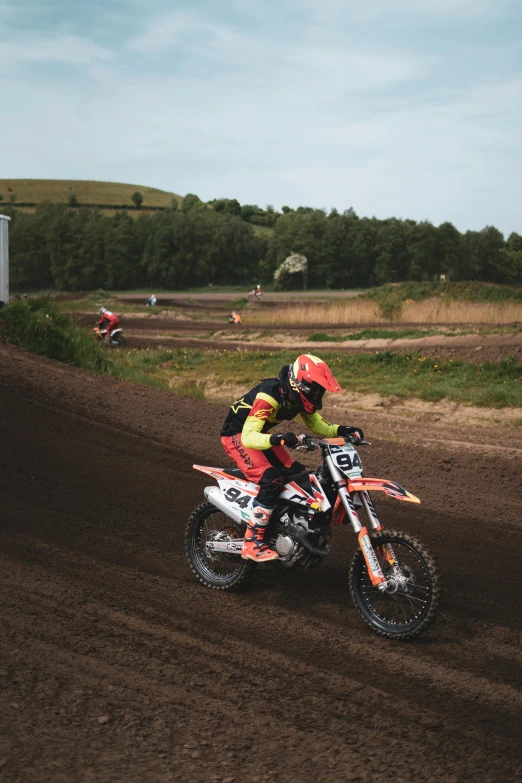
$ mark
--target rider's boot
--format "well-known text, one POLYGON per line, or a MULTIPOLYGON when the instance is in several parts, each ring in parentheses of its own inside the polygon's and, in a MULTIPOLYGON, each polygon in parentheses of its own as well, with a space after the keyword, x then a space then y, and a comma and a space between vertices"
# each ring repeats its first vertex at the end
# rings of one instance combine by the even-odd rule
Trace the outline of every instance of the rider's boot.
POLYGON ((254 506, 252 512, 251 518, 247 524, 247 528, 241 555, 242 559, 248 559, 260 563, 278 559, 279 555, 267 545, 264 542, 265 533, 273 510, 260 506, 254 506))

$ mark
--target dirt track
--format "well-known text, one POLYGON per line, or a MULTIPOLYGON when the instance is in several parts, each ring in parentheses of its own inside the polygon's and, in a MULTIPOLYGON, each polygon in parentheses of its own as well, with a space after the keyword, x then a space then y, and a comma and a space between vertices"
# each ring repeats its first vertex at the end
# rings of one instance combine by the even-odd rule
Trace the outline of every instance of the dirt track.
MULTIPOLYGON (((317 301, 332 299, 354 298, 362 294, 363 290, 349 290, 335 291, 322 291, 268 292, 263 295, 263 305, 272 302, 286 302, 293 299, 299 301, 306 299, 317 301)), ((208 292, 178 292, 166 293, 157 295, 158 305, 171 304, 178 301, 184 302, 193 301, 206 303, 211 302, 227 302, 240 297, 247 297, 248 291, 240 292, 213 292, 210 288, 208 292)), ((130 294, 126 293, 117 296, 121 301, 130 302, 146 302, 147 296, 143 294, 130 294)))
MULTIPOLYGON (((497 362, 511 355, 522 363, 522 332, 499 334, 466 334, 454 336, 438 335, 415 339, 371 339, 340 343, 309 341, 308 337, 311 331, 325 331, 329 333, 337 333, 345 331, 322 324, 306 329, 288 325, 274 327, 263 323, 244 331, 218 321, 182 320, 159 318, 136 317, 131 314, 122 314, 121 323, 129 346, 137 348, 156 348, 160 346, 172 348, 186 347, 209 349, 228 348, 253 351, 271 351, 286 348, 313 352, 329 350, 344 353, 374 352, 386 350, 411 352, 418 350, 430 355, 476 362, 497 362), (274 339, 268 339, 262 332, 268 328, 275 334, 274 339), (197 337, 207 333, 215 333, 215 337, 197 337), (248 333, 257 335, 253 340, 248 333)), ((89 314, 71 314, 72 318, 82 326, 91 327, 95 319, 89 314)))
POLYGON ((433 425, 391 422, 386 416, 356 416, 375 445, 364 454, 366 473, 397 478, 424 500, 419 508, 382 500, 378 505, 389 526, 417 534, 437 554, 447 589, 440 619, 427 636, 407 645, 382 641, 366 629, 348 600, 347 566, 355 545, 348 530, 339 530, 331 557, 313 572, 282 572, 268 566, 244 593, 217 595, 194 583, 182 554, 183 525, 191 509, 199 503, 205 480, 190 469, 193 461, 223 464, 217 433, 224 408, 92 375, 0 345, 0 455, 2 626, 0 673, 0 763, 2 783, 117 781, 121 783, 307 781, 416 781, 513 781, 522 778, 519 739, 520 682, 519 635, 521 454, 501 448, 505 435, 433 425), (412 442, 406 446, 395 443, 395 426, 412 442))
POLYGON ((475 362, 498 362, 510 356, 514 356, 517 362, 522 363, 522 334, 510 335, 486 335, 481 337, 472 335, 468 338, 448 337, 412 339, 382 340, 373 339, 341 343, 329 342, 310 342, 289 331, 286 332, 286 339, 271 342, 255 340, 250 341, 236 340, 227 336, 226 339, 203 339, 191 336, 197 331, 176 328, 177 337, 172 337, 168 333, 151 330, 128 330, 124 327, 128 345, 135 348, 194 348, 210 350, 220 350, 225 349, 256 351, 292 350, 296 353, 303 351, 314 353, 328 351, 351 354, 360 353, 375 353, 381 351, 406 352, 418 351, 426 355, 475 362))

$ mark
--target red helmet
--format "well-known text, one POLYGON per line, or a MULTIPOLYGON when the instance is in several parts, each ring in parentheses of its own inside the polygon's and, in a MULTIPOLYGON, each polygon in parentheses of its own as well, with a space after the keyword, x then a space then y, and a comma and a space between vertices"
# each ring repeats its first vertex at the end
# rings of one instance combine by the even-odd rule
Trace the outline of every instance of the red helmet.
POLYGON ((304 354, 299 356, 295 363, 289 367, 289 380, 291 388, 299 394, 306 413, 311 413, 322 407, 322 398, 326 390, 340 393, 341 388, 328 366, 325 362, 313 355, 304 354))

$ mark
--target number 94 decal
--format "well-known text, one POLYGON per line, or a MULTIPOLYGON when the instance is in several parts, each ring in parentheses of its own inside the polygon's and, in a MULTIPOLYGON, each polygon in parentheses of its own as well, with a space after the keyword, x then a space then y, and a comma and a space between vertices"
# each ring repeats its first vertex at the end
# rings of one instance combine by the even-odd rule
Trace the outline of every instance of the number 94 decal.
POLYGON ((339 447, 331 447, 330 450, 338 468, 344 472, 355 471, 362 471, 362 464, 358 454, 354 449, 343 448, 339 447))
POLYGON ((249 504, 253 497, 247 494, 242 495, 241 490, 231 487, 224 493, 225 498, 229 501, 237 505, 241 508, 246 508, 249 504))

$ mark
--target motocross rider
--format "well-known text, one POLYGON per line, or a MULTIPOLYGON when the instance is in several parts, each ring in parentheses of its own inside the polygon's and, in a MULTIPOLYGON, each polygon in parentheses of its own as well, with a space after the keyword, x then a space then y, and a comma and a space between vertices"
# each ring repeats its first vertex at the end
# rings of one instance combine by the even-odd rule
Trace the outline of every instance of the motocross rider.
POLYGON ((240 314, 234 311, 228 315, 229 322, 232 324, 237 325, 242 325, 242 320, 240 314))
POLYGON ((106 329, 106 341, 110 343, 111 335, 112 331, 119 326, 119 320, 117 316, 103 306, 99 308, 99 313, 101 317, 97 324, 101 330, 106 329))
POLYGON ((341 392, 341 388, 326 363, 316 356, 303 354, 291 365, 283 366, 277 378, 265 379, 241 398, 232 404, 221 431, 221 441, 227 454, 241 470, 247 479, 259 485, 260 489, 254 501, 241 554, 243 558, 261 562, 277 559, 279 554, 265 544, 264 537, 273 509, 285 483, 293 476, 307 469, 301 463, 294 461, 284 446, 294 448, 300 443, 295 433, 268 434, 269 430, 281 422, 293 419, 299 414, 303 422, 314 434, 325 437, 352 435, 361 440, 365 438, 361 428, 331 424, 325 421, 319 412, 325 391, 341 392))

